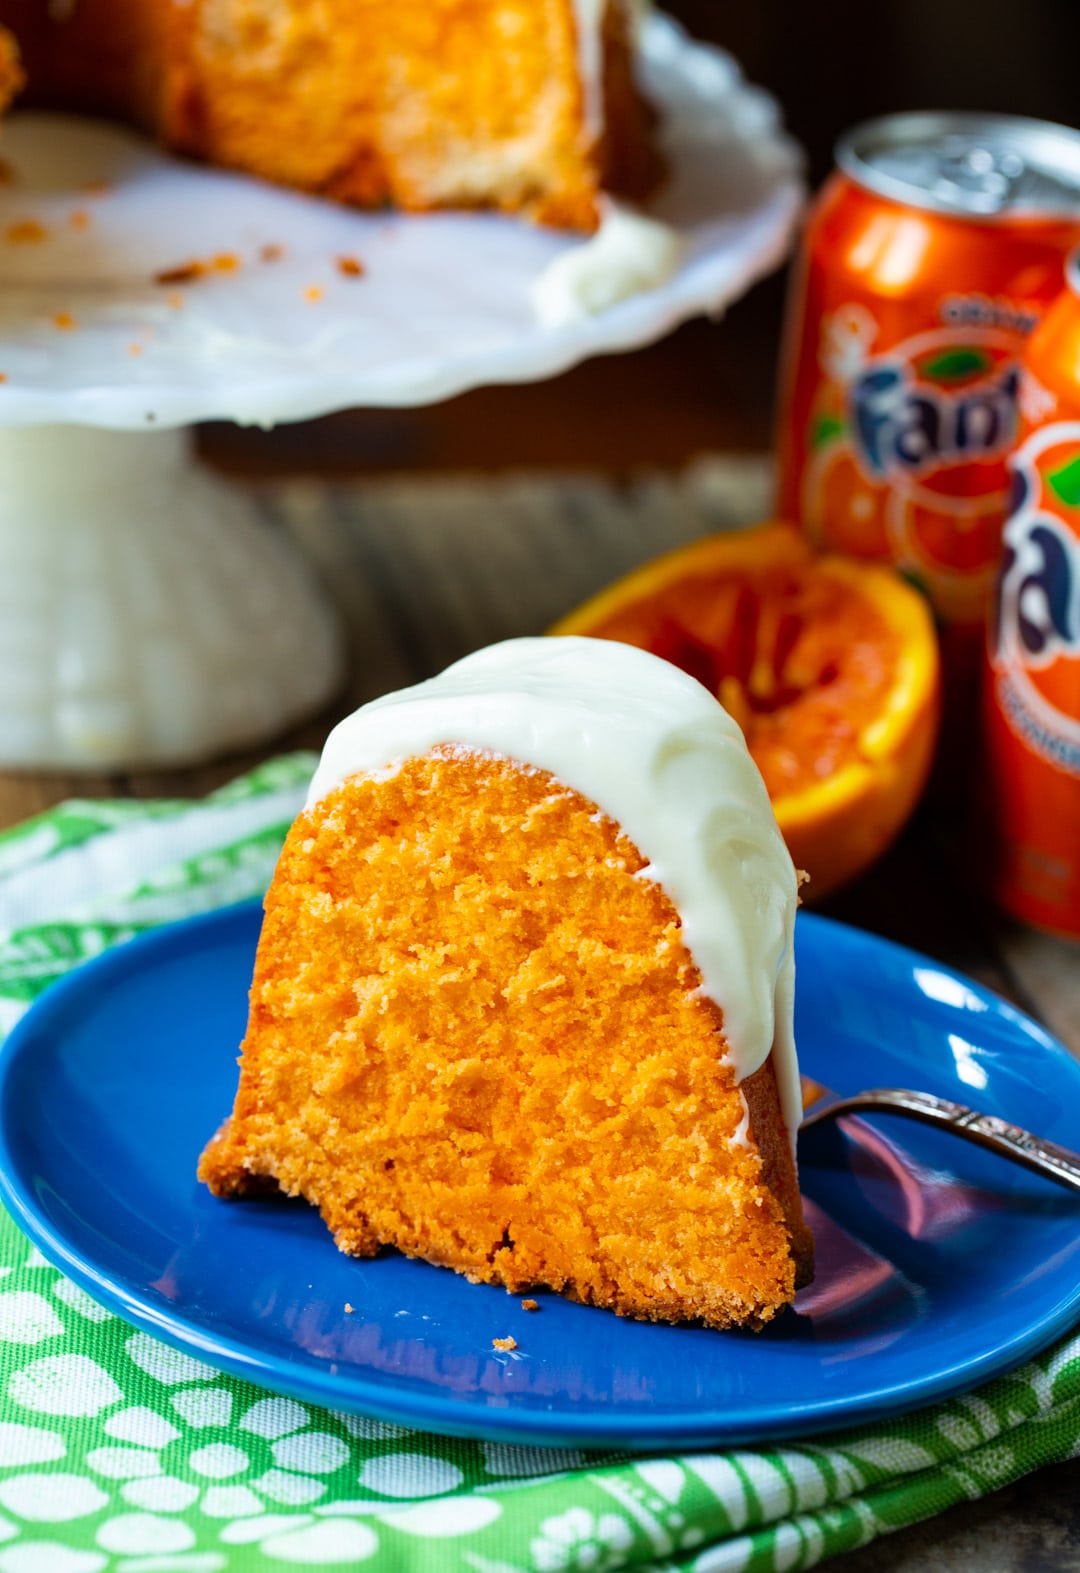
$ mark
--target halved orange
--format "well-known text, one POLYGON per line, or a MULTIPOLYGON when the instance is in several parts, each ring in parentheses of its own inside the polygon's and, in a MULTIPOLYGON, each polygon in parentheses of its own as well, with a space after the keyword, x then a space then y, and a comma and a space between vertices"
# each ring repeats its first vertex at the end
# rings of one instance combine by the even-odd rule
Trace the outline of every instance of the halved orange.
POLYGON ((774 524, 710 537, 655 560, 613 584, 556 624, 549 632, 623 640, 671 660, 710 688, 740 724, 769 791, 778 820, 796 865, 810 873, 808 899, 818 899, 858 874, 887 848, 913 810, 929 773, 939 725, 940 677, 936 635, 926 601, 890 568, 818 553, 792 525, 774 524))

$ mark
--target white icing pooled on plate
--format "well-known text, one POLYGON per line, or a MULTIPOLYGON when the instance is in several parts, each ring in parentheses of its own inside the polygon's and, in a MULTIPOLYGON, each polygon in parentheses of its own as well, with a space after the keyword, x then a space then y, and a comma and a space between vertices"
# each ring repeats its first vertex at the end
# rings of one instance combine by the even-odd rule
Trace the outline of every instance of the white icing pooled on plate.
POLYGON ((760 776, 737 725, 703 685, 660 658, 619 642, 574 637, 510 640, 478 651, 427 682, 377 699, 341 722, 330 735, 309 791, 309 808, 349 775, 380 771, 446 743, 482 749, 546 771, 590 800, 617 822, 649 864, 648 874, 670 897, 682 921, 682 936, 702 976, 703 992, 722 1009, 727 1042, 739 1081, 761 1067, 772 1049, 781 1102, 792 1144, 802 1115, 793 1030, 794 982, 793 936, 798 881, 760 776))
POLYGON ((683 241, 674 229, 606 196, 602 199, 600 228, 586 241, 572 245, 555 257, 533 284, 530 296, 539 320, 547 327, 558 327, 601 312, 641 292, 662 287, 675 273, 682 257, 683 241))

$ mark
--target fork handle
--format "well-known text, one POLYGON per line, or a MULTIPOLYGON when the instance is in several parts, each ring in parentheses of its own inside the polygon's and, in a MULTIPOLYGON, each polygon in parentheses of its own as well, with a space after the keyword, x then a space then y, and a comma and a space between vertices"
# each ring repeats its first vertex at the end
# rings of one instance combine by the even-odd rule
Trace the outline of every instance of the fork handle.
POLYGON ((1080 1155, 993 1115, 983 1114, 957 1103, 924 1092, 891 1088, 869 1090, 850 1097, 840 1098, 808 1113, 803 1122, 804 1128, 828 1119, 855 1113, 877 1112, 898 1114, 944 1129, 973 1142, 1080 1193, 1080 1155))

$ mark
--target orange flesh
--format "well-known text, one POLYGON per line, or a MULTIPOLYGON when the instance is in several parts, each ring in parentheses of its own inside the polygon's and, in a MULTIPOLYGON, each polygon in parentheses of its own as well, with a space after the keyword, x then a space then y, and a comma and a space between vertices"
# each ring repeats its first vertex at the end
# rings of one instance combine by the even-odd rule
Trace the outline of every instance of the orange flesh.
POLYGON ((774 802, 813 786, 861 758, 861 735, 886 710, 901 653, 899 637, 870 601, 820 567, 752 569, 741 565, 736 571, 705 573, 678 580, 600 621, 590 633, 648 649, 688 671, 718 696, 742 727, 748 745, 774 802))
POLYGON ((386 1243, 515 1292, 540 1283, 639 1318, 759 1324, 790 1300, 810 1252, 770 1063, 738 1089, 726 1058, 720 1011, 697 991, 701 978, 681 939, 678 915, 631 842, 591 803, 539 770, 462 749, 441 748, 380 778, 352 776, 292 827, 268 898, 235 1113, 205 1152, 199 1173, 219 1195, 239 1194, 269 1177, 317 1204, 343 1251, 367 1256, 386 1243), (750 1103, 750 1139, 733 1141, 750 1103))

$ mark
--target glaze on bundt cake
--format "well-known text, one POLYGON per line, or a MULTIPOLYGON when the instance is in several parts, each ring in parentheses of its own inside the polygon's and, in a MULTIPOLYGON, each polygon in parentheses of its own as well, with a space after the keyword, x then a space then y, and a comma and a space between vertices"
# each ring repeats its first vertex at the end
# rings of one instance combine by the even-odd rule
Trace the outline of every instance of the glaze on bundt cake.
POLYGON ((318 0, 40 0, 0 0, 0 23, 19 42, 32 103, 123 118, 144 126, 180 152, 362 206, 396 205, 408 209, 480 206, 527 212, 544 222, 586 229, 595 227, 600 189, 639 195, 657 175, 646 112, 633 82, 631 0, 318 0))
POLYGON ((792 1032, 795 873, 739 729, 698 682, 645 652, 605 640, 517 640, 474 654, 431 681, 363 707, 331 735, 305 808, 290 832, 266 901, 234 1113, 203 1153, 199 1175, 223 1198, 276 1185, 317 1205, 342 1251, 366 1257, 386 1244, 517 1293, 540 1284, 636 1318, 761 1325, 789 1300, 811 1269, 812 1245, 801 1214, 791 1141, 801 1114, 792 1032))

